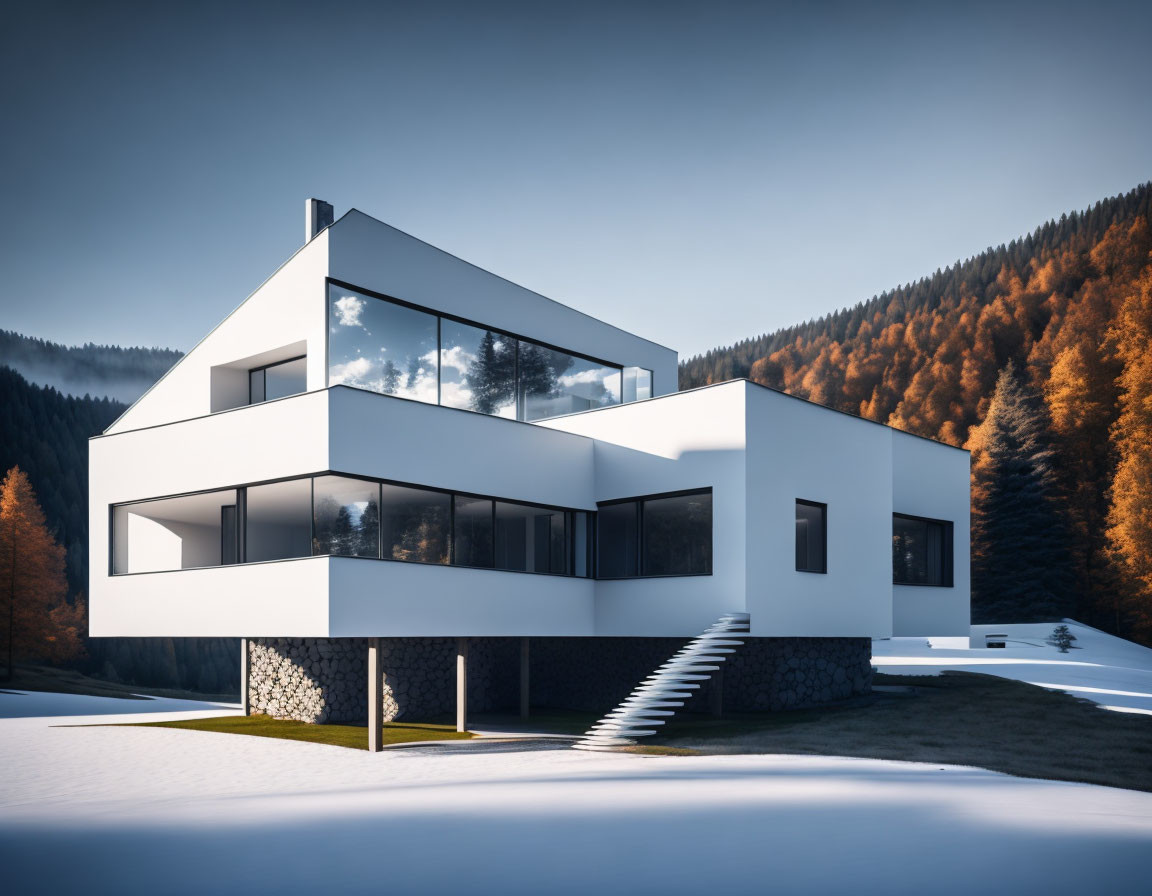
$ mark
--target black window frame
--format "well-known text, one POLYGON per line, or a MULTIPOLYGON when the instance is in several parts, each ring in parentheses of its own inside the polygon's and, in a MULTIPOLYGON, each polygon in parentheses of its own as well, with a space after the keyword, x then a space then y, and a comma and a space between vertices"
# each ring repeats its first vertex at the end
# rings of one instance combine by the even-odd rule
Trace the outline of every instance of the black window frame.
POLYGON ((682 578, 714 575, 714 492, 712 486, 700 488, 680 490, 597 502, 597 516, 601 508, 633 503, 637 505, 636 518, 635 559, 636 575, 614 576, 605 576, 600 574, 599 523, 595 527, 595 579, 599 581, 625 581, 639 579, 682 578), (708 494, 713 499, 713 523, 710 530, 709 570, 704 572, 653 574, 646 573, 644 567, 644 505, 646 501, 708 494))
MULTIPOLYGON (((443 342, 442 321, 447 320, 496 334, 514 340, 515 396, 516 416, 512 418, 502 418, 495 415, 483 415, 501 419, 510 419, 516 422, 534 422, 521 419, 519 342, 524 341, 548 350, 561 353, 616 370, 619 374, 621 391, 619 403, 608 407, 623 406, 623 372, 626 367, 639 365, 625 365, 569 349, 505 329, 364 288, 336 278, 325 277, 325 333, 331 333, 331 309, 330 290, 332 286, 349 290, 379 300, 434 316, 437 321, 437 352, 442 351, 443 342)), ((441 364, 437 362, 437 400, 434 406, 471 413, 483 413, 466 408, 447 406, 442 403, 441 364)), ((325 384, 329 389, 329 372, 331 364, 329 338, 325 337, 325 384)), ((373 394, 385 394, 345 384, 339 386, 373 394)), ((431 404, 402 396, 387 395, 387 397, 424 404, 431 404)), ((655 398, 655 375, 652 371, 652 391, 655 398)))
MULTIPOLYGON (((271 368, 301 360, 307 361, 307 355, 304 354, 254 367, 248 369, 248 391, 249 397, 248 406, 264 403, 270 400, 266 397, 267 393, 266 382, 266 371, 271 368), (265 372, 265 397, 257 401, 253 400, 251 375, 258 372, 265 372)), ((307 390, 307 383, 305 380, 305 388, 297 393, 292 393, 292 395, 304 394, 307 390)))
POLYGON ((803 505, 822 509, 821 518, 822 523, 821 530, 822 545, 821 553, 823 561, 821 569, 801 567, 797 559, 795 571, 814 574, 828 574, 828 506, 827 502, 821 502, 808 499, 795 498, 795 506, 803 505))
MULTIPOLYGON (((895 562, 893 562, 893 585, 906 587, 941 588, 954 588, 954 521, 945 520, 898 512, 892 512, 893 524, 897 518, 942 526, 941 583, 908 582, 898 581, 896 577, 895 562)), ((895 533, 893 528, 893 538, 895 533)))
MULTIPOLYGON (((237 565, 290 562, 317 557, 336 557, 347 559, 483 570, 519 574, 591 579, 595 578, 596 511, 475 493, 328 469, 305 474, 250 482, 239 485, 219 487, 112 503, 108 505, 108 534, 107 568, 109 577, 164 574, 189 571, 184 569, 176 569, 129 573, 115 573, 115 511, 119 507, 232 490, 236 492, 238 555, 237 565), (247 492, 249 488, 308 479, 310 488, 310 546, 315 541, 315 478, 333 476, 362 481, 382 486, 391 485, 449 496, 448 536, 449 540, 449 562, 445 564, 429 561, 397 559, 383 556, 382 527, 377 537, 377 557, 334 554, 312 554, 268 560, 248 561, 246 548, 247 510, 247 492), (495 503, 503 503, 565 513, 565 572, 560 573, 455 564, 455 496, 492 501, 493 507, 493 526, 495 522, 495 503), (586 574, 582 576, 575 574, 576 516, 579 512, 585 514, 587 529, 586 552, 586 574)), ((215 566, 193 567, 188 569, 210 569, 226 566, 222 563, 215 566)))

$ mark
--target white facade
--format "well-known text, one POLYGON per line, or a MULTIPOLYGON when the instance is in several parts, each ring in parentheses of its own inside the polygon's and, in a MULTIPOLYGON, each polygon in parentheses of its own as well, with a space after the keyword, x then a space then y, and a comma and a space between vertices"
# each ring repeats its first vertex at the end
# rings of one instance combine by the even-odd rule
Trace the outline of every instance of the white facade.
POLYGON ((425 636, 692 636, 729 610, 749 612, 754 637, 960 636, 968 632, 968 454, 741 381, 676 393, 676 353, 509 283, 355 211, 313 238, 101 436, 90 442, 91 633, 97 636, 384 637, 425 636), (824 506, 823 570, 798 571, 798 500, 824 506), (894 584, 893 514, 908 515, 908 563, 920 584, 894 584), (591 409, 526 422, 437 404, 462 396, 496 412, 528 419, 542 408, 592 405, 591 409), (426 399, 414 400, 333 383, 334 371, 369 370, 360 385, 426 399), (616 504, 620 543, 610 541, 609 501, 670 495, 635 508, 616 504), (377 498, 332 498, 333 517, 321 518, 322 495, 340 485, 377 498), (287 397, 275 397, 278 370, 301 375, 287 397), (632 572, 596 577, 616 553, 632 572), (489 342, 464 345, 455 334, 483 333, 489 342), (355 358, 347 350, 342 326, 359 340, 355 358), (370 322, 386 308, 395 329, 370 322), (329 556, 333 552, 377 551, 375 556, 329 556), (643 576, 670 563, 674 574, 643 576))

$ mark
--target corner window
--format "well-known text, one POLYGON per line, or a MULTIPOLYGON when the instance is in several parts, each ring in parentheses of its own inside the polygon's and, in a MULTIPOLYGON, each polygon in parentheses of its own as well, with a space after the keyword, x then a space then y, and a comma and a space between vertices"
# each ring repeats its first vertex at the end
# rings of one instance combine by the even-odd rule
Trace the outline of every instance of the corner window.
POLYGON ((598 557, 598 578, 618 578, 664 576, 710 575, 712 571, 712 490, 706 489, 599 504, 597 527, 598 557))
POLYGON ((116 575, 320 556, 352 557, 581 577, 591 576, 594 517, 590 512, 454 493, 339 474, 326 474, 111 506, 110 573, 116 575))
POLYGON ((952 522, 893 513, 893 584, 953 587, 952 563, 952 522))
POLYGON ((827 573, 827 504, 797 498, 796 503, 796 571, 820 573, 827 573))

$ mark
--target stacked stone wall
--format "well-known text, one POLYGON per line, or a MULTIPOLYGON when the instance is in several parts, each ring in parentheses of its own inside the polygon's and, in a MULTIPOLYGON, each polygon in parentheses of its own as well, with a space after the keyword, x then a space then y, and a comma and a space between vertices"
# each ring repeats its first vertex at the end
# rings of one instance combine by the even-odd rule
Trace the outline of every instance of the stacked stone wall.
MULTIPOLYGON (((721 687, 723 708, 734 711, 780 710, 806 707, 869 692, 871 685, 871 641, 867 638, 757 638, 733 636, 745 642, 721 664, 721 672, 710 681, 704 682, 685 706, 685 711, 706 711, 711 704, 713 688, 721 687)), ((594 712, 604 711, 620 703, 644 679, 681 649, 690 639, 664 638, 533 638, 531 652, 532 702, 537 705, 594 712)))
MULTIPOLYGON (((871 641, 866 638, 741 638, 746 642, 722 664, 720 676, 703 683, 686 705, 685 711, 705 711, 711 705, 714 687, 721 687, 723 707, 731 712, 794 709, 847 698, 871 690, 871 641)), ((309 722, 364 722, 367 717, 367 639, 274 638, 249 640, 251 712, 309 722)), ((687 638, 532 638, 530 646, 530 683, 533 706, 603 713, 620 703, 638 684, 686 644, 687 638)), ((383 718, 387 721, 426 720, 451 716, 455 711, 456 638, 398 638, 381 640, 383 718)), ((519 702, 519 638, 471 638, 468 646, 468 709, 471 713, 515 710, 519 702)))
MULTIPOLYGON (((369 639, 270 638, 248 640, 250 712, 311 723, 364 722, 367 718, 367 659, 369 639)), ((456 638, 387 638, 381 640, 382 696, 385 721, 425 720, 452 715, 455 711, 456 638)), ((468 677, 468 707, 470 712, 511 711, 519 705, 519 638, 471 638, 469 644, 468 677)))
POLYGON ((313 723, 362 721, 367 715, 367 639, 270 638, 249 640, 249 699, 251 713, 313 723))

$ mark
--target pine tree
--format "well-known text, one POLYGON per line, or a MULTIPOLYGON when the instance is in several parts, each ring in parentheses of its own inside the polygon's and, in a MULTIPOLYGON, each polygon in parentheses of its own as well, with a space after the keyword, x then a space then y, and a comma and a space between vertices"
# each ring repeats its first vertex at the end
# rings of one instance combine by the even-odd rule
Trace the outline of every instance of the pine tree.
POLYGON ((972 536, 973 618, 975 622, 1015 622, 1062 617, 1068 610, 1072 596, 1072 581, 1067 532, 1058 503, 1059 489, 1050 427, 1044 402, 1012 362, 1001 371, 986 419, 974 438, 973 527, 972 536))
POLYGON ((65 552, 48 530, 43 513, 27 475, 17 466, 10 469, 0 486, 0 607, 3 611, 6 631, 8 676, 12 676, 14 659, 18 656, 63 659, 75 658, 81 652, 74 614, 59 609, 66 604, 67 585, 64 572, 65 552))
POLYGON ((488 329, 483 336, 476 356, 469 365, 467 381, 472 393, 472 409, 484 414, 493 414, 512 400, 515 380, 515 350, 508 339, 498 340, 494 333, 488 329))

